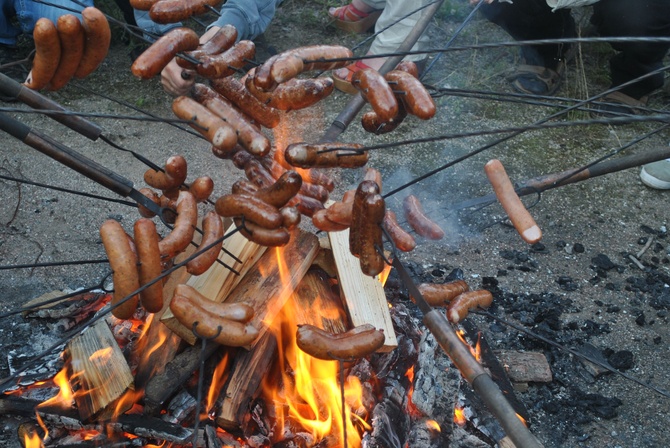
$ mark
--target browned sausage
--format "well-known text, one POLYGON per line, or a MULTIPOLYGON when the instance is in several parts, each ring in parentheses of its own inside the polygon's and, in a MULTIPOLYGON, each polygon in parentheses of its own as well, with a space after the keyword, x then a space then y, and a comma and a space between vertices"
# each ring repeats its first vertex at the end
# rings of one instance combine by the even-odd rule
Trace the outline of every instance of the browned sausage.
POLYGON ((410 74, 414 77, 418 79, 419 77, 419 73, 417 65, 412 61, 402 60, 404 61, 401 61, 396 65, 395 70, 397 70, 405 72, 410 74))
POLYGON ((205 338, 212 338, 216 343, 227 346, 238 347, 249 345, 258 337, 259 333, 257 329, 250 324, 223 318, 216 316, 212 313, 208 312, 201 306, 188 299, 183 295, 175 295, 170 303, 170 308, 178 321, 188 328, 193 328, 195 324, 197 334, 205 338))
POLYGON ((48 85, 48 89, 53 91, 58 90, 65 86, 73 77, 81 61, 84 50, 85 38, 83 26, 77 17, 71 14, 66 14, 58 18, 57 26, 61 47, 61 54, 60 61, 56 70, 48 85))
POLYGON ((301 177, 296 171, 287 171, 269 187, 259 189, 255 194, 256 197, 273 206, 279 208, 287 204, 300 190, 303 182, 301 177))
POLYGON ((364 200, 362 209, 364 218, 360 221, 361 225, 360 236, 361 240, 360 253, 360 263, 361 271, 366 275, 374 277, 383 271, 385 264, 384 256, 379 252, 383 250, 382 230, 381 226, 385 215, 385 204, 381 195, 377 194, 369 194, 364 200))
POLYGON ((257 156, 262 156, 269 153, 271 149, 271 144, 268 138, 256 129, 251 123, 249 118, 241 112, 229 101, 212 89, 202 84, 195 84, 192 90, 193 97, 229 124, 237 131, 238 141, 248 152, 257 156))
POLYGON ((347 227, 351 226, 352 222, 352 215, 353 201, 343 202, 336 202, 332 204, 325 210, 327 218, 331 221, 347 227))
POLYGON ((300 212, 302 214, 311 218, 316 211, 324 209, 324 205, 316 199, 303 195, 299 193, 287 205, 295 206, 300 212))
POLYGON ((241 194, 254 195, 258 191, 258 187, 250 181, 242 179, 235 182, 232 186, 232 194, 241 194))
POLYGON ((130 0, 129 2, 131 6, 135 9, 143 11, 148 11, 154 3, 161 0, 130 0))
POLYGON ((137 77, 144 80, 152 78, 161 72, 163 69, 174 57, 179 52, 195 50, 199 44, 199 37, 193 30, 183 27, 178 27, 167 32, 157 40, 134 61, 131 67, 132 74, 137 77))
POLYGON ((235 218, 234 221, 236 226, 240 227, 240 233, 251 241, 263 246, 272 247, 278 247, 286 245, 290 239, 290 234, 286 228, 282 227, 272 229, 268 229, 249 221, 242 222, 240 218, 235 218))
POLYGON ((189 125, 205 137, 214 146, 224 151, 233 151, 237 143, 237 134, 233 127, 215 114, 206 107, 189 97, 181 96, 172 101, 172 109, 176 116, 181 119, 190 121, 189 125))
POLYGON ((43 18, 39 18, 36 23, 33 31, 33 35, 35 46, 35 55, 31 72, 25 84, 28 87, 34 90, 40 90, 47 86, 55 73, 61 58, 61 46, 56 26, 49 19, 43 18))
POLYGON ((261 102, 266 105, 284 111, 297 110, 309 107, 330 95, 335 87, 332 79, 327 77, 302 79, 292 79, 278 86, 271 92, 266 92, 258 88, 253 81, 253 71, 250 71, 250 75, 246 78, 245 85, 248 91, 261 102))
POLYGON ((212 88, 229 100, 255 121, 266 128, 274 128, 279 124, 282 114, 281 112, 262 103, 253 96, 240 81, 232 77, 214 79, 210 81, 212 88))
POLYGON ((137 308, 139 299, 137 293, 121 304, 121 301, 139 288, 139 279, 137 267, 137 258, 131 250, 126 233, 118 222, 110 219, 104 222, 100 229, 101 239, 109 260, 110 266, 113 272, 114 292, 113 296, 111 300, 111 305, 116 307, 112 310, 112 314, 119 319, 129 319, 134 313, 137 308))
POLYGON ((216 7, 222 0, 161 0, 152 5, 149 11, 149 15, 152 20, 157 23, 162 24, 176 23, 187 19, 195 15, 201 15, 209 11, 209 7, 216 7))
POLYGON ((373 69, 363 69, 356 72, 352 77, 352 85, 361 92, 362 97, 369 103, 378 116, 380 121, 387 122, 398 116, 398 103, 392 90, 388 83, 380 73, 373 69))
POLYGON ((484 290, 479 290, 475 291, 468 291, 460 294, 449 303, 447 310, 447 317, 451 322, 456 323, 463 319, 467 316, 469 311, 477 307, 483 308, 487 308, 491 305, 493 298, 491 292, 484 290))
POLYGON ((111 40, 111 32, 109 24, 104 14, 96 8, 92 7, 87 7, 82 12, 84 35, 85 33, 85 41, 83 53, 79 64, 74 74, 74 78, 83 79, 97 69, 107 55, 111 40))
POLYGON ((398 224, 395 213, 388 209, 384 218, 384 226, 395 246, 400 250, 404 252, 411 252, 416 246, 415 239, 398 224))
POLYGON ((187 175, 187 161, 180 155, 172 156, 167 159, 165 167, 165 172, 157 171, 150 169, 147 170, 144 175, 144 181, 152 187, 165 191, 178 188, 184 181, 187 175))
POLYGON ((534 244, 541 240, 542 236, 542 231, 519 198, 501 162, 495 158, 486 163, 485 171, 488 178, 500 203, 504 209, 513 225, 524 241, 530 244, 534 244))
POLYGON ((296 335, 296 340, 298 347, 306 353, 316 358, 326 360, 344 360, 360 358, 371 354, 383 346, 385 339, 383 331, 372 328, 359 331, 353 330, 343 333, 333 335, 323 331, 314 326, 305 324, 299 326, 296 335))
POLYGON ((176 204, 177 215, 173 230, 163 239, 159 243, 160 254, 163 259, 170 259, 185 249, 190 243, 193 237, 197 223, 197 204, 192 194, 187 191, 180 191, 176 204))
POLYGON ((364 181, 359 184, 356 190, 353 201, 351 229, 349 237, 349 241, 350 251, 353 256, 360 257, 361 253, 363 221, 368 218, 364 216, 364 202, 367 197, 379 193, 379 186, 373 181, 364 181))
POLYGON ((202 76, 211 79, 226 77, 234 74, 247 64, 247 60, 253 60, 255 53, 255 44, 249 40, 242 40, 229 49, 222 53, 213 55, 203 55, 200 59, 201 63, 196 66, 196 71, 202 76))
POLYGON ((391 132, 394 130, 403 122, 407 115, 407 111, 402 102, 400 102, 397 116, 391 120, 386 122, 381 121, 375 111, 368 111, 362 116, 361 123, 365 131, 378 135, 380 135, 391 132))
MULTIPOLYGON (((154 191, 148 188, 140 188, 138 191, 155 203, 160 206, 160 199, 158 194, 154 191)), ((145 218, 151 218, 155 216, 155 213, 138 203, 138 209, 141 216, 145 218)))
POLYGON ((184 284, 180 284, 175 287, 174 296, 180 296, 180 300, 184 300, 189 302, 202 308, 207 312, 217 317, 234 321, 245 323, 250 321, 254 315, 254 311, 252 307, 244 303, 221 303, 211 300, 189 285, 184 284))
MULTIPOLYGON (((140 286, 144 286, 148 283, 157 278, 161 273, 162 269, 160 253, 158 244, 159 238, 155 225, 150 219, 143 218, 136 221, 134 225, 134 236, 139 263, 139 278, 140 286)), ((153 313, 159 312, 163 307, 163 282, 159 280, 154 283, 140 292, 140 301, 142 305, 148 312, 153 313)))
POLYGON ((323 209, 315 212, 312 216, 312 222, 315 227, 320 230, 328 232, 335 232, 344 230, 350 227, 349 226, 335 222, 329 219, 327 213, 328 209, 323 209))
POLYGON ((294 166, 304 168, 318 167, 325 168, 339 167, 342 168, 355 168, 363 166, 368 162, 368 155, 367 151, 357 151, 364 146, 359 144, 345 143, 331 143, 317 144, 295 143, 288 146, 284 154, 287 162, 294 166))
MULTIPOLYGON (((236 41, 238 33, 236 28, 232 25, 229 24, 222 27, 206 42, 202 44, 195 50, 183 53, 186 55, 194 59, 199 60, 205 55, 213 55, 221 53, 232 47, 236 41)), ((177 56, 176 62, 183 68, 195 70, 197 65, 192 62, 177 56)))
POLYGON ((209 197, 213 191, 214 185, 213 180, 208 176, 202 176, 193 180, 189 187, 189 191, 191 192, 198 203, 206 201, 209 197))
POLYGON ((246 220, 250 221, 266 229, 276 229, 280 227, 282 222, 282 218, 277 208, 254 196, 241 194, 234 195, 231 194, 222 196, 216 201, 215 208, 217 213, 224 217, 239 217, 243 216, 246 220))
POLYGON ((186 266, 187 272, 193 275, 201 275, 211 267, 215 262, 221 250, 223 243, 223 238, 224 230, 222 221, 219 215, 212 211, 209 211, 202 220, 203 236, 198 251, 205 248, 218 241, 214 246, 189 261, 186 266))
POLYGON ((247 178, 259 187, 264 188, 268 188, 275 183, 275 179, 272 176, 262 165, 257 159, 251 159, 245 164, 244 168, 245 174, 247 178))
POLYGON ((463 280, 457 280, 443 284, 425 283, 417 285, 418 290, 426 301, 432 306, 444 306, 446 305, 462 293, 469 291, 469 285, 463 280))
POLYGON ((412 195, 408 195, 403 202, 403 206, 406 218, 411 227, 421 236, 434 240, 438 240, 444 237, 445 233, 436 223, 426 216, 418 199, 412 195))
POLYGON ((410 74, 403 71, 393 70, 384 76, 391 86, 394 92, 404 105, 407 112, 421 119, 426 120, 432 118, 436 112, 436 106, 430 94, 419 80, 410 74))

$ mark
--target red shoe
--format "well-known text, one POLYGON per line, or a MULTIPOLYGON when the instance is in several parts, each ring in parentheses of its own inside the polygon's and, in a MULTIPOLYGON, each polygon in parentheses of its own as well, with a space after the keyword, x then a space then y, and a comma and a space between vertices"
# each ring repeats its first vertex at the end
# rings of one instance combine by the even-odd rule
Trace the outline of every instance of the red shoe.
POLYGON ((335 87, 342 91, 353 95, 358 93, 358 90, 352 85, 352 78, 353 74, 362 69, 370 68, 361 60, 359 60, 354 63, 342 68, 335 70, 332 75, 335 87))
POLYGON ((351 4, 349 4, 338 8, 330 8, 328 12, 329 16, 334 20, 334 25, 342 30, 359 34, 367 31, 374 26, 377 20, 381 14, 382 10, 374 10, 368 13, 362 11, 351 4))

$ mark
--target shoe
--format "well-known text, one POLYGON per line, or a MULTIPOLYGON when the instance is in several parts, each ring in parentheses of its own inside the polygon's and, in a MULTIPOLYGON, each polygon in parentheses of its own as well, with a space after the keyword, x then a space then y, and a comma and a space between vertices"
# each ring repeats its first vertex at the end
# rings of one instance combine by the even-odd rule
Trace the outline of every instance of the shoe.
POLYGON ((595 115, 639 115, 642 113, 642 109, 646 107, 648 99, 646 96, 640 99, 636 99, 619 91, 615 91, 602 97, 590 104, 591 109, 595 115))
POLYGON ((514 73, 507 78, 513 89, 520 93, 532 95, 547 96, 553 95, 560 87, 568 62, 573 59, 576 51, 574 47, 571 47, 563 54, 562 58, 558 63, 555 69, 542 66, 525 64, 518 66, 514 73))
POLYGON ((370 68, 369 66, 365 64, 362 60, 359 60, 354 63, 342 68, 335 70, 332 75, 335 87, 339 90, 349 94, 355 95, 359 91, 353 86, 352 81, 353 74, 360 70, 370 68))
POLYGON ((640 173, 641 182, 648 186, 655 189, 666 190, 670 190, 670 159, 666 159, 644 165, 640 173))
POLYGON ((342 30, 359 34, 367 31, 374 26, 377 20, 381 14, 383 10, 374 10, 368 13, 361 11, 350 3, 350 4, 337 8, 330 8, 328 12, 329 15, 333 20, 336 27, 342 30))

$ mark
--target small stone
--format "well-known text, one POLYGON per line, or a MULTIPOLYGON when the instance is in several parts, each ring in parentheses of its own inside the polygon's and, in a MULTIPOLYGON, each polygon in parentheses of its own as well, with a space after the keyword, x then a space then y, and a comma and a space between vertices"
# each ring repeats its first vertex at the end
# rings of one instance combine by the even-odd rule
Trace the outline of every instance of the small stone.
POLYGON ((612 353, 608 358, 609 363, 615 368, 620 371, 624 371, 628 370, 633 367, 634 363, 634 357, 633 353, 627 350, 622 350, 617 352, 612 353))
POLYGON ((648 237, 642 237, 637 240, 638 245, 645 245, 648 241, 648 237))
POLYGON ((573 245, 573 249, 575 253, 584 253, 585 251, 585 250, 584 246, 580 243, 576 243, 573 245))
POLYGON ((636 324, 639 326, 644 326, 646 319, 644 314, 642 311, 635 320, 636 324))
POLYGON ((597 256, 592 258, 591 261, 595 266, 601 269, 606 270, 610 270, 617 266, 611 261, 609 257, 603 254, 598 254, 597 256))

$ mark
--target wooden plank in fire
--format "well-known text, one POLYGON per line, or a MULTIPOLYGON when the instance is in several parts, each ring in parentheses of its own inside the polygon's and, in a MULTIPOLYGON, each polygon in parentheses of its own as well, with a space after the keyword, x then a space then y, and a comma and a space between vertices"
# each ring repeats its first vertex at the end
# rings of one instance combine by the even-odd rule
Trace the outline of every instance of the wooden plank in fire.
MULTIPOLYGON (((257 394, 262 380, 267 373, 276 357, 277 349, 277 342, 275 336, 268 332, 259 341, 251 351, 239 353, 234 362, 234 366, 225 388, 221 394, 221 410, 217 418, 217 424, 226 430, 233 431, 239 428, 245 416, 249 411, 249 404, 257 394)), ((332 292, 328 284, 328 278, 322 269, 310 269, 305 275, 287 302, 291 307, 292 317, 296 324, 309 324, 314 325, 334 333, 344 332, 348 328, 346 315, 340 297, 332 292)))
MULTIPOLYGON (((224 263, 237 271, 241 275, 237 275, 219 263, 215 263, 204 273, 199 276, 186 276, 182 278, 181 282, 193 287, 206 297, 218 303, 225 301, 230 292, 256 263, 266 250, 266 248, 249 241, 241 233, 237 232, 224 241, 224 248, 243 262, 237 262, 228 253, 221 251, 218 258, 224 263)), ((175 318, 171 311, 167 309, 161 319, 164 324, 188 343, 192 345, 196 342, 196 338, 191 329, 184 326, 175 318)), ((226 232, 231 231, 233 227, 229 227, 226 232)))
MULTIPOLYGON (((73 390, 78 390, 75 397, 81 420, 86 422, 96 419, 108 419, 115 413, 123 412, 128 409, 115 410, 115 405, 127 390, 133 389, 133 377, 129 367, 106 321, 101 320, 71 340, 66 349, 67 358, 69 362, 71 372, 70 379, 73 390)), ((129 408, 133 403, 127 403, 129 408)))
POLYGON ((332 232, 328 234, 338 272, 339 283, 353 327, 365 324, 371 324, 384 331, 386 337, 384 345, 379 351, 387 352, 397 348, 397 340, 383 286, 379 280, 365 275, 361 272, 359 260, 350 253, 349 246, 349 229, 338 232, 332 232))

